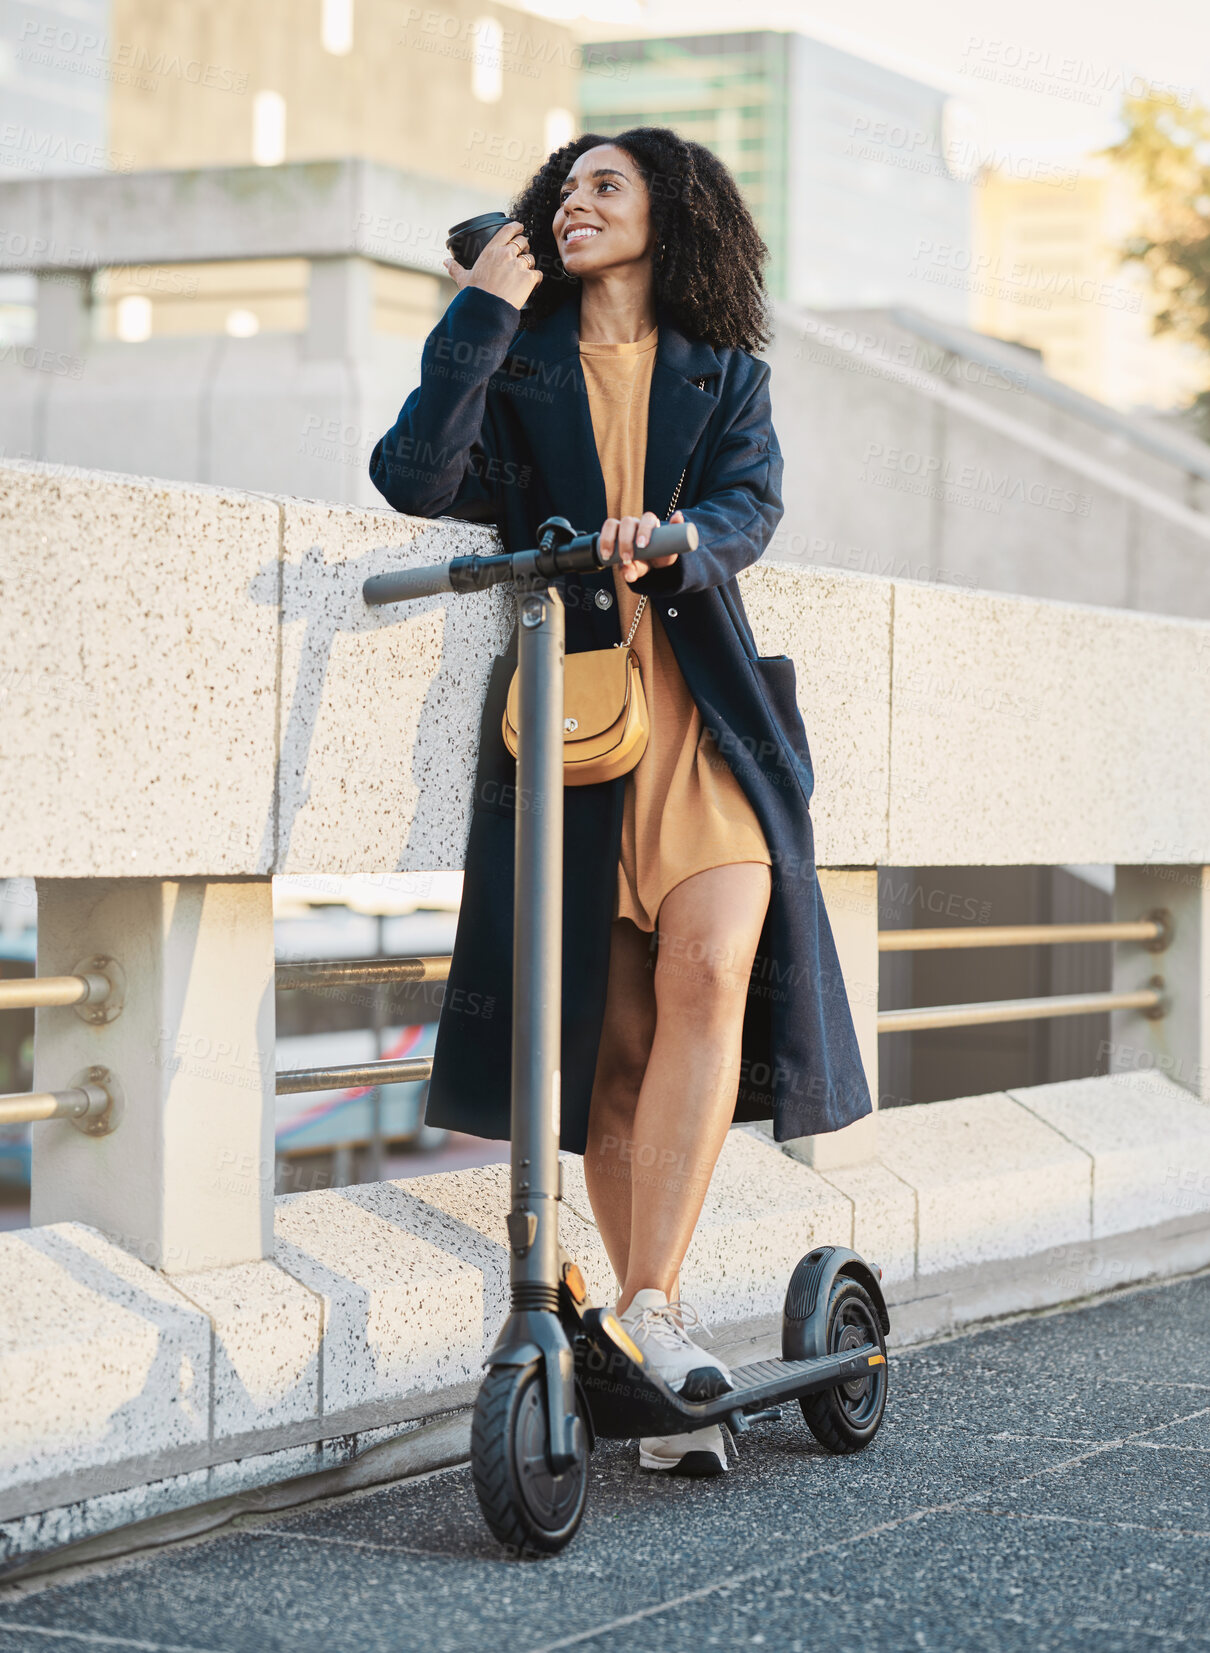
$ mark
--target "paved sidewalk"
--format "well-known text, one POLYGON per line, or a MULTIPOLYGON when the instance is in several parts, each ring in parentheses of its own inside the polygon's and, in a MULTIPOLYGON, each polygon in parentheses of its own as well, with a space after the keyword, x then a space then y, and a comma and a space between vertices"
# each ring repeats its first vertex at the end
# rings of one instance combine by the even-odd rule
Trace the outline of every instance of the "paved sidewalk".
POLYGON ((68 1575, 0 1588, 0 1653, 57 1647, 269 1653, 492 1649, 492 1653, 527 1653, 570 1646, 621 1653, 760 1647, 771 1653, 857 1653, 908 1650, 1124 1653, 1210 1647, 1210 1274, 1189 1281, 1115 1296, 1087 1309, 1024 1320, 893 1357, 888 1417, 873 1448, 855 1459, 831 1459, 816 1447, 797 1415, 752 1429, 729 1476, 694 1484, 639 1473, 632 1443, 604 1443, 594 1455, 589 1509, 577 1540, 558 1559, 519 1563, 504 1559, 481 1522, 465 1467, 228 1529, 214 1536, 68 1575))

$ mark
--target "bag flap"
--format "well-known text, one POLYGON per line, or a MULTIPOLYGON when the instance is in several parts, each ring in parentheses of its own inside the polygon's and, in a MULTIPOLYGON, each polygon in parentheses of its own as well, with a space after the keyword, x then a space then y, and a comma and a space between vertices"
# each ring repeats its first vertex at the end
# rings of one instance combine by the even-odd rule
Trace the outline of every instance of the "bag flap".
MULTIPOLYGON (((565 655, 564 686, 565 740, 576 741, 591 738, 611 728, 624 714, 630 694, 629 668, 633 651, 618 647, 565 655), (575 729, 566 729, 566 720, 575 718, 575 729)), ((508 691, 506 714, 510 724, 515 730, 518 725, 519 675, 514 675, 508 691)))

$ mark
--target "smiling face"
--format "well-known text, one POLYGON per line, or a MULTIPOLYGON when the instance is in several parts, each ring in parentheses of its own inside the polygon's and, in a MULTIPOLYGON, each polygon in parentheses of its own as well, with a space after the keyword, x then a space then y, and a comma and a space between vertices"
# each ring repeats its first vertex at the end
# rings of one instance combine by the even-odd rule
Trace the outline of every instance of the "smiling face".
POLYGON ((615 145, 600 145, 582 153, 573 164, 560 191, 560 203, 551 225, 562 261, 569 274, 582 278, 650 258, 653 240, 648 191, 637 166, 627 153, 615 145))

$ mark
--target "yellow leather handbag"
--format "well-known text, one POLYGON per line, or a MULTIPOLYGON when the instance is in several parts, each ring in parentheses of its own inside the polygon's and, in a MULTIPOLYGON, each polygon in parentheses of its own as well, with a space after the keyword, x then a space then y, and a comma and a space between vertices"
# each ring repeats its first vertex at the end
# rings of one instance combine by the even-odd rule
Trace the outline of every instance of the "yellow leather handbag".
MULTIPOLYGON (((645 594, 639 601, 627 638, 612 647, 566 654, 564 664, 564 785, 588 785, 611 780, 632 770, 643 756, 650 734, 650 721, 638 655, 631 645, 648 602, 645 594)), ((503 740, 512 757, 516 757, 519 743, 518 726, 519 679, 514 671, 502 721, 503 740)), ((682 471, 664 520, 674 513, 686 472, 682 471)), ((704 388, 704 379, 697 380, 698 388, 704 388)))
MULTIPOLYGON (((564 666, 564 784, 569 786, 593 784, 624 775, 637 764, 647 746, 650 724, 638 656, 627 644, 566 655, 564 666)), ((503 722, 503 736, 508 749, 515 758, 518 747, 518 676, 515 672, 509 688, 503 722)))

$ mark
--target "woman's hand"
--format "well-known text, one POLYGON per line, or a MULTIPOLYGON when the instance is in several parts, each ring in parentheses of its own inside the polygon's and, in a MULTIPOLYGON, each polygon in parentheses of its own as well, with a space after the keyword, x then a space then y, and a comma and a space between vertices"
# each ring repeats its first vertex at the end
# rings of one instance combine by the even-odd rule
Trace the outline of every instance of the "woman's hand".
MULTIPOLYGON (((635 555, 647 545, 652 531, 661 524, 661 520, 654 512, 646 511, 640 519, 629 515, 620 519, 608 518, 601 529, 600 546, 612 556, 616 548, 623 567, 623 577, 629 584, 641 578, 653 568, 660 569, 668 567, 677 561, 677 553, 643 560, 635 555)), ((668 521, 678 523, 684 521, 683 513, 677 509, 668 521)))
POLYGON ((542 279, 542 274, 535 269, 536 262, 520 221, 509 221, 487 242, 469 272, 451 256, 443 260, 443 265, 460 290, 468 286, 479 287, 500 297, 520 310, 542 279))

